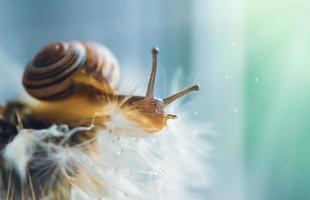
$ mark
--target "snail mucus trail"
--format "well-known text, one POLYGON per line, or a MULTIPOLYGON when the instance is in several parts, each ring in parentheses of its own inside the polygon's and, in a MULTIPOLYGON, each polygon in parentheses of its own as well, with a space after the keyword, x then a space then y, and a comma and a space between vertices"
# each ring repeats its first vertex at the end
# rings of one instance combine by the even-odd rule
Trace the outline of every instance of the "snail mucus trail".
POLYGON ((90 123, 94 116, 99 113, 103 114, 103 117, 97 117, 96 122, 102 125, 110 118, 104 115, 106 106, 115 103, 126 117, 140 125, 146 131, 152 133, 160 130, 167 125, 167 120, 176 118, 176 115, 166 113, 166 107, 179 98, 193 91, 199 90, 199 85, 194 85, 175 94, 163 99, 154 96, 155 77, 156 77, 158 49, 152 48, 152 68, 148 83, 147 91, 145 96, 134 96, 117 94, 117 83, 119 74, 117 61, 113 55, 107 48, 95 43, 85 42, 64 42, 60 43, 52 43, 43 48, 28 65, 24 74, 23 83, 25 88, 29 94, 39 100, 38 104, 33 106, 30 112, 30 117, 48 121, 51 123, 65 123, 74 126, 90 123))

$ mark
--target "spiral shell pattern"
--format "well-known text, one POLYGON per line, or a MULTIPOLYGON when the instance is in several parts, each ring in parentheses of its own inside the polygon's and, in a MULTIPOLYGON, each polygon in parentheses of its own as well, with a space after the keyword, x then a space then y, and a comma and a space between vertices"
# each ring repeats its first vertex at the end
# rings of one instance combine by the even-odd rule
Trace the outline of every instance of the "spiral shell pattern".
POLYGON ((49 100, 60 99, 70 95, 74 88, 74 84, 70 78, 74 73, 84 65, 86 56, 86 51, 82 44, 75 42, 63 42, 61 43, 54 43, 50 44, 43 48, 27 66, 24 75, 23 80, 23 84, 28 93, 34 97, 41 100, 49 100))
POLYGON ((95 88, 95 85, 105 88, 109 91, 113 91, 118 82, 119 76, 119 69, 117 61, 113 54, 105 47, 96 43, 86 42, 71 41, 67 42, 51 43, 42 49, 27 66, 23 78, 23 84, 27 92, 36 99, 50 101, 66 98, 77 88, 77 85, 81 86, 81 85, 95 88), (75 75, 82 75, 84 80, 78 83, 76 82, 75 75), (78 71, 83 73, 77 73, 78 71))

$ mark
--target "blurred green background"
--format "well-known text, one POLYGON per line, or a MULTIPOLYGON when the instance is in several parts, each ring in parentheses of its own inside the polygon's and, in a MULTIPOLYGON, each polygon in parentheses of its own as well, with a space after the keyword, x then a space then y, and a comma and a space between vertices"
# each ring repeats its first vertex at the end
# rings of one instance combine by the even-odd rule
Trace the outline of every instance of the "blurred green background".
POLYGON ((159 71, 157 92, 158 96, 167 96, 174 79, 180 79, 180 88, 197 82, 203 87, 199 94, 192 97, 193 109, 188 111, 196 120, 212 124, 214 134, 208 139, 214 148, 212 158, 208 161, 214 173, 210 176, 211 184, 194 196, 193 199, 236 200, 310 200, 310 164, 308 153, 310 146, 309 138, 310 130, 310 107, 308 102, 310 98, 310 0, 263 0, 259 1, 251 0, 175 0, 167 1, 163 0, 151 1, 136 0, 124 1, 118 0, 112 1, 98 0, 38 1, 34 0, 22 1, 8 1, 2 0, 0 4, 0 87, 1 103, 9 99, 24 95, 19 81, 25 63, 47 42, 72 39, 92 40, 104 43, 112 49, 119 59, 122 66, 123 78, 130 80, 133 70, 140 71, 144 81, 149 70, 150 56, 150 47, 159 46, 161 50, 159 57, 159 71))

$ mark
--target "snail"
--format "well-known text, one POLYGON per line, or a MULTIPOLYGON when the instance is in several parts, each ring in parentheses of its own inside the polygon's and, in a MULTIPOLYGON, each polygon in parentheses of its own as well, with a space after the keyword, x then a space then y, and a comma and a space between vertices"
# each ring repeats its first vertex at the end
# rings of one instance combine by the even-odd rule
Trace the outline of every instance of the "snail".
POLYGON ((125 114, 129 119, 135 122, 148 132, 153 133, 158 131, 167 126, 167 120, 176 118, 176 115, 168 114, 164 109, 177 99, 193 91, 199 90, 199 85, 194 85, 168 97, 162 99, 154 96, 154 89, 157 66, 157 62, 158 48, 152 48, 152 67, 146 94, 145 96, 134 96, 122 94, 118 94, 117 88, 120 76, 119 64, 113 53, 106 47, 100 44, 91 42, 68 41, 64 42, 51 43, 41 49, 28 64, 23 76, 23 85, 26 91, 33 97, 40 102, 32 108, 31 114, 37 118, 46 120, 52 123, 65 123, 72 125, 80 119, 89 119, 96 113, 104 112, 105 106, 112 102, 119 104, 120 109, 126 111, 125 114))

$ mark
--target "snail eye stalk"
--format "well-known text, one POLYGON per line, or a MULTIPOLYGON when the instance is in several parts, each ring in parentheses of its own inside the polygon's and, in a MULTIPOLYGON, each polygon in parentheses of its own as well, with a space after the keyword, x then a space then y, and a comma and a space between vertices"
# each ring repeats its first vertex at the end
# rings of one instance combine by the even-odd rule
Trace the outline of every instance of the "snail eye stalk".
MULTIPOLYGON (((149 79, 148 86, 146 94, 146 98, 149 98, 154 99, 154 92, 155 82, 157 67, 157 57, 159 50, 158 48, 152 48, 152 66, 151 73, 149 79)), ((194 85, 192 86, 163 99, 163 107, 167 107, 168 106, 173 102, 178 99, 194 91, 198 91, 199 89, 199 85, 194 85)), ((166 119, 176 119, 176 115, 167 114, 166 119)))
POLYGON ((157 57, 159 50, 158 48, 153 48, 152 51, 152 68, 151 73, 149 79, 148 86, 146 94, 146 97, 154 97, 154 92, 155 82, 157 67, 157 57))
POLYGON ((200 85, 194 85, 177 93, 163 99, 163 100, 165 104, 165 106, 167 106, 176 100, 194 91, 198 91, 200 89, 199 86, 200 85))

